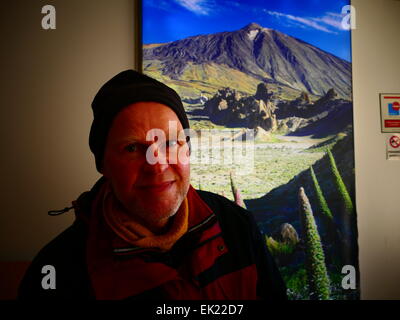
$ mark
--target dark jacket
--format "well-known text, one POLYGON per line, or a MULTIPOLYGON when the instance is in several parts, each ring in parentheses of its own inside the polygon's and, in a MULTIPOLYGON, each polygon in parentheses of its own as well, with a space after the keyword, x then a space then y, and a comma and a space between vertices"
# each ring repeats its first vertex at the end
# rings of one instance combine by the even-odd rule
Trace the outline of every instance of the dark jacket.
MULTIPOLYGON (((165 299, 172 300, 179 299, 256 299, 287 300, 286 288, 273 259, 267 249, 265 241, 259 232, 250 212, 240 207, 228 199, 213 193, 196 190, 196 196, 211 209, 212 214, 189 230, 182 238, 177 241, 170 251, 164 253, 147 250, 120 253, 115 256, 117 261, 143 264, 137 279, 133 279, 132 294, 123 298, 140 300, 165 299), (160 276, 161 273, 165 279, 161 283, 153 285, 147 281, 143 282, 143 277, 160 276)), ((76 219, 74 223, 40 251, 28 269, 19 287, 18 299, 96 299, 87 268, 86 242, 88 234, 88 226, 80 219, 76 219), (56 271, 56 289, 43 289, 41 284, 44 276, 41 269, 46 265, 53 265, 56 271)), ((90 210, 91 204, 99 188, 99 181, 90 191, 83 193, 76 202, 82 210, 90 210)), ((107 293, 100 299, 108 299, 107 293)))

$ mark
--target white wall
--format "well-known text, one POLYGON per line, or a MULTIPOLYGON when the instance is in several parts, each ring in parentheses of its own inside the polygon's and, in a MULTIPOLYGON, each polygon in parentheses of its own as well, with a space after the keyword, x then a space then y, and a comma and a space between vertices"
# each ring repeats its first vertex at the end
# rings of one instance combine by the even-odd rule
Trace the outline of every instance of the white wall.
POLYGON ((352 2, 356 9, 356 29, 352 32, 354 105, 356 188, 358 219, 360 258, 361 290, 363 299, 400 299, 400 161, 387 161, 385 153, 385 134, 381 133, 379 103, 379 93, 400 93, 400 1, 390 0, 353 0, 352 2))
POLYGON ((88 145, 88 136, 92 119, 90 104, 100 86, 118 72, 133 68, 134 60, 133 0, 64 0, 38 1, 14 0, 10 1, 0 1, 1 81, 0 89, 1 113, 0 137, 1 141, 0 176, 1 213, 0 218, 0 260, 31 260, 40 248, 73 222, 73 212, 57 217, 47 217, 47 210, 64 208, 82 192, 89 189, 98 177, 88 145), (41 25, 41 7, 49 3, 56 7, 56 30, 42 30, 41 25))
MULTIPOLYGON (((1 150, 0 167, 2 180, 0 186, 2 209, 0 217, 0 260, 30 260, 38 249, 71 223, 72 215, 50 218, 46 214, 47 210, 65 207, 83 191, 88 189, 97 178, 92 156, 88 148, 88 135, 92 118, 90 103, 99 86, 119 71, 133 67, 133 0, 51 0, 57 11, 57 30, 45 31, 40 28, 41 8, 48 1, 0 1, 2 15, 0 22, 2 48, 0 60, 2 64, 0 146, 1 150)), ((400 298, 400 212, 398 208, 400 184, 400 162, 390 162, 385 159, 385 137, 380 132, 378 93, 383 92, 400 92, 399 36, 400 32, 400 2, 393 0, 353 0, 357 15, 357 28, 352 35, 354 78, 356 178, 362 295, 363 299, 400 298)))

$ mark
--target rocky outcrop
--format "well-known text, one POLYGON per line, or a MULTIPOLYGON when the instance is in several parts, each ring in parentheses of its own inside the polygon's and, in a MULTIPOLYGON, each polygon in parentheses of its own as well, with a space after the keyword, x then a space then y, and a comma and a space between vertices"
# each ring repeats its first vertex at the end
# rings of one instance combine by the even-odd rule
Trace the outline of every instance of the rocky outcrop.
POLYGON ((238 100, 237 98, 237 94, 235 90, 228 88, 224 88, 226 89, 219 90, 211 99, 206 102, 205 107, 207 113, 211 116, 217 115, 220 111, 227 109, 229 102, 229 104, 232 109, 236 109, 238 100))
POLYGON ((278 121, 278 131, 282 133, 292 133, 308 125, 309 123, 310 122, 306 119, 298 117, 289 117, 278 121))
POLYGON ((257 87, 256 93, 254 97, 258 100, 263 100, 267 101, 270 99, 271 95, 271 94, 268 93, 267 86, 265 83, 260 83, 257 87))
POLYGON ((259 100, 254 97, 249 97, 242 100, 245 114, 247 119, 248 127, 253 128, 260 127, 267 131, 275 132, 277 128, 277 122, 275 113, 276 107, 271 101, 267 100, 259 100))
POLYGON ((204 105, 204 103, 208 101, 208 98, 202 94, 199 94, 201 95, 195 98, 183 98, 182 101, 187 103, 190 104, 200 104, 204 105))
POLYGON ((294 227, 290 224, 289 223, 285 223, 281 225, 280 236, 280 240, 285 243, 297 244, 300 240, 297 232, 294 227))
POLYGON ((253 129, 259 128, 268 133, 278 132, 282 134, 312 135, 316 138, 319 138, 338 133, 345 129, 352 121, 352 102, 337 98, 337 94, 335 90, 331 89, 322 97, 313 104, 307 92, 302 92, 299 97, 291 101, 280 102, 277 106, 273 101, 273 94, 269 92, 266 83, 260 83, 257 87, 256 93, 252 96, 245 96, 233 89, 229 88, 219 90, 215 95, 204 104, 203 112, 209 117, 212 122, 229 127, 243 127, 253 129))
POLYGON ((315 105, 322 105, 328 103, 330 101, 337 99, 337 95, 338 96, 334 88, 332 88, 328 90, 328 91, 323 97, 316 101, 315 105))
POLYGON ((260 127, 257 127, 253 129, 243 129, 241 130, 230 139, 233 141, 245 141, 249 140, 261 142, 269 142, 271 139, 271 133, 267 131, 260 127))
POLYGON ((300 96, 294 100, 289 103, 292 106, 304 106, 312 104, 311 100, 308 94, 308 93, 304 92, 301 92, 300 96))
POLYGON ((308 93, 307 93, 303 91, 300 96, 299 99, 301 103, 311 104, 311 101, 309 97, 308 93))
POLYGON ((250 128, 255 128, 260 127, 267 131, 275 132, 278 126, 275 113, 276 107, 274 103, 270 99, 271 95, 268 91, 265 83, 260 83, 257 88, 256 92, 254 96, 244 96, 235 90, 230 88, 226 88, 218 91, 212 98, 205 103, 204 112, 209 116, 211 121, 218 124, 228 126, 240 126, 250 128))
POLYGON ((279 103, 277 112, 276 112, 278 119, 284 119, 290 117, 296 117, 307 118, 315 114, 315 109, 314 104, 311 100, 307 92, 301 92, 300 96, 295 99, 291 101, 283 101, 279 103))
POLYGON ((323 131, 329 127, 330 134, 336 131, 338 132, 347 126, 351 122, 352 116, 347 118, 342 116, 342 114, 349 114, 348 110, 352 105, 350 101, 339 99, 335 89, 332 88, 327 91, 327 93, 315 102, 312 102, 306 92, 302 92, 299 97, 291 101, 285 101, 278 104, 275 113, 278 120, 278 130, 282 133, 293 133, 300 134, 299 130, 308 127, 307 132, 308 135, 323 131), (331 121, 316 128, 316 125, 324 123, 324 119, 331 121), (315 132, 313 132, 313 128, 315 128, 315 132))

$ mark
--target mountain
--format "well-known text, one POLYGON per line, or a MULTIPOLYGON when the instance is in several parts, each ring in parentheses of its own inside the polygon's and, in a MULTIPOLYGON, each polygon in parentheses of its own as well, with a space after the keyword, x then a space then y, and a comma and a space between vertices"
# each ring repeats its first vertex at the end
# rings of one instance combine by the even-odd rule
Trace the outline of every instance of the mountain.
POLYGON ((257 24, 252 23, 236 31, 194 36, 164 44, 152 45, 146 45, 143 49, 143 71, 180 88, 179 92, 185 96, 190 96, 190 91, 214 93, 223 87, 229 87, 246 92, 254 92, 260 80, 271 84, 272 91, 282 89, 292 98, 299 96, 299 91, 303 91, 315 96, 321 96, 327 93, 330 88, 334 88, 338 95, 349 100, 351 96, 351 67, 350 63, 301 40, 272 29, 264 28, 257 24))

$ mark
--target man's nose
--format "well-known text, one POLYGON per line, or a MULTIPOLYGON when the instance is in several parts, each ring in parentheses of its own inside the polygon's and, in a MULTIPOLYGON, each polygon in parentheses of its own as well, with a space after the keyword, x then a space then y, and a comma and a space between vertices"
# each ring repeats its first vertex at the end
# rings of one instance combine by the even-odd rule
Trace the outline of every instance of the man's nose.
POLYGON ((168 163, 168 159, 166 149, 167 148, 159 146, 157 143, 153 143, 153 144, 149 146, 146 155, 146 163, 145 167, 147 172, 160 173, 161 173, 167 169, 169 165, 168 163))
POLYGON ((146 172, 149 172, 158 174, 163 172, 167 169, 169 165, 168 164, 164 164, 160 163, 156 162, 158 163, 152 164, 147 163, 146 168, 146 172))

